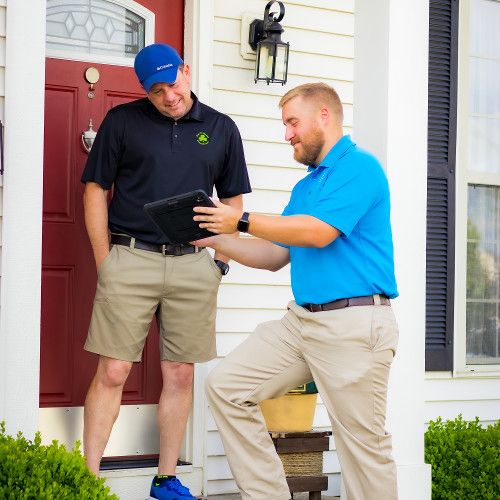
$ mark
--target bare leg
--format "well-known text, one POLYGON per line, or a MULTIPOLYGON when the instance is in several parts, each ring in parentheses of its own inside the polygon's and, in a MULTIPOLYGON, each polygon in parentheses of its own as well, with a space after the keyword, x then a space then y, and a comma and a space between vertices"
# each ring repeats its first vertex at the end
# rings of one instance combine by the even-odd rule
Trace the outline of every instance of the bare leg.
POLYGON ((113 359, 104 356, 100 356, 96 373, 91 383, 86 397, 84 411, 84 430, 83 435, 84 449, 87 465, 94 474, 98 475, 100 462, 106 446, 113 426, 119 412, 123 387, 132 366, 132 362, 113 359))
POLYGON ((158 474, 167 475, 174 475, 188 417, 191 410, 194 364, 182 363, 165 360, 161 362, 163 386, 158 409, 158 424, 160 435, 160 456, 158 470, 158 474))

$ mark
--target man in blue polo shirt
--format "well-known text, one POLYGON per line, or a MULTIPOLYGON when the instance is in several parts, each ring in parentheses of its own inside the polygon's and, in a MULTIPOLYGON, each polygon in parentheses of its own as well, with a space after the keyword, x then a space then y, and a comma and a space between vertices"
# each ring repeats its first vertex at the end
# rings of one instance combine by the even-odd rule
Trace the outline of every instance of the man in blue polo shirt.
POLYGON ((342 131, 343 110, 337 93, 326 84, 304 84, 290 91, 280 100, 287 141, 294 147, 294 159, 309 166, 307 176, 294 187, 288 204, 280 217, 251 214, 217 203, 217 208, 197 207, 195 220, 214 233, 232 233, 236 228, 257 237, 236 239, 221 234, 201 241, 244 265, 276 271, 290 262, 292 289, 295 300, 288 305, 288 312, 281 320, 264 323, 212 371, 207 382, 207 393, 211 409, 220 431, 230 466, 244 500, 288 500, 290 495, 282 465, 267 431, 258 403, 265 399, 277 397, 302 384, 314 379, 331 421, 348 500, 393 500, 397 498, 396 468, 391 453, 391 437, 384 430, 389 369, 396 350, 398 329, 389 300, 398 296, 394 273, 388 181, 380 164, 372 155, 358 148, 342 131))
POLYGON ((84 198, 85 221, 96 264, 98 278, 93 310, 85 349, 99 355, 97 371, 87 393, 84 415, 84 451, 88 467, 97 475, 102 456, 119 411, 123 388, 134 362, 139 362, 151 322, 155 316, 159 327, 161 366, 163 385, 158 407, 159 447, 158 475, 152 481, 150 497, 161 500, 194 500, 188 489, 174 476, 187 420, 191 409, 194 363, 207 361, 216 357, 215 324, 217 291, 222 277, 229 269, 228 258, 218 252, 212 257, 205 248, 186 244, 171 244, 142 209, 145 203, 199 189, 211 194, 215 185, 220 200, 239 211, 242 207, 242 194, 251 191, 241 140, 237 127, 231 118, 201 103, 190 90, 191 75, 189 67, 172 47, 164 44, 153 44, 142 49, 135 58, 134 69, 147 97, 114 107, 108 113, 99 129, 81 179, 86 184, 84 198), (108 193, 113 188, 112 197, 108 208, 108 193))

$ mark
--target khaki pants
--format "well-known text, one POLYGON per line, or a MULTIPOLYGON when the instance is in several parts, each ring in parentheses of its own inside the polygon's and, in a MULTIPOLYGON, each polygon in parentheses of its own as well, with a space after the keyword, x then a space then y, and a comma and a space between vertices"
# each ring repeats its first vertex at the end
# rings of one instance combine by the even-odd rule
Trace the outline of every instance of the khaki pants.
MULTIPOLYGON (((396 468, 391 453, 391 436, 384 431, 388 375, 398 340, 398 329, 391 307, 381 305, 352 307, 331 311, 312 313, 291 301, 287 314, 281 320, 260 324, 254 333, 225 358, 210 374, 207 381, 207 397, 221 435, 231 470, 244 500, 288 500, 290 495, 281 461, 276 453, 258 404, 262 400, 279 396, 313 378, 330 417, 348 500, 393 500, 397 498, 396 468)), ((379 305, 379 297, 375 295, 375 302, 379 305)))

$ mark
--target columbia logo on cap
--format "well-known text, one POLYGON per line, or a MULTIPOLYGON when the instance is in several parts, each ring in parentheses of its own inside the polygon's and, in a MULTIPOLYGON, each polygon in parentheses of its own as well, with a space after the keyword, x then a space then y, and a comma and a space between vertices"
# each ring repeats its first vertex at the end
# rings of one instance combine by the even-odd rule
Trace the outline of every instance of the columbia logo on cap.
POLYGON ((155 69, 158 71, 162 70, 163 69, 168 68, 173 66, 173 64, 164 64, 166 65, 159 66, 155 69))

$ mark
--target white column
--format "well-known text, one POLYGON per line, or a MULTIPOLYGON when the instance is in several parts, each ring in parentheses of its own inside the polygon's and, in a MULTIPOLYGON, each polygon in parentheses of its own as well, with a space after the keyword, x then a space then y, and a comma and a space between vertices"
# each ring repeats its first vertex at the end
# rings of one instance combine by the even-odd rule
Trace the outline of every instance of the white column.
POLYGON ((0 420, 5 419, 9 434, 21 429, 28 437, 32 437, 38 426, 39 386, 41 244, 43 169, 44 105, 45 1, 19 0, 8 0, 6 11, 5 127, 5 148, 4 153, 5 171, 3 182, 1 308, 0 315, 0 420))
MULTIPOLYGON (((213 65, 213 37, 214 15, 214 0, 185 0, 184 52, 184 59, 191 67, 191 86, 201 102, 210 106, 211 100, 213 65)), ((204 386, 208 368, 208 363, 199 363, 195 365, 193 404, 192 416, 190 420, 192 441, 186 444, 193 450, 192 462, 194 467, 202 469, 203 473, 201 481, 201 487, 202 493, 206 494, 208 489, 208 482, 207 465, 208 461, 206 448, 207 430, 207 416, 208 408, 205 396, 204 386)))
POLYGON ((391 373, 387 428, 393 434, 394 454, 398 468, 399 497, 403 500, 425 500, 431 498, 431 468, 424 463, 424 445, 425 305, 426 185, 427 154, 428 0, 377 0, 356 0, 355 29, 354 114, 354 138, 357 143, 376 154, 386 169, 391 187, 393 235, 394 239, 396 273, 400 297, 393 302, 400 328, 400 340, 397 354, 391 373))
POLYGON ((214 0, 186 0, 185 5, 184 57, 186 63, 191 66, 192 74, 192 89, 198 96, 199 100, 205 104, 210 105, 211 99, 212 79, 213 69, 212 65, 214 18, 214 0))

